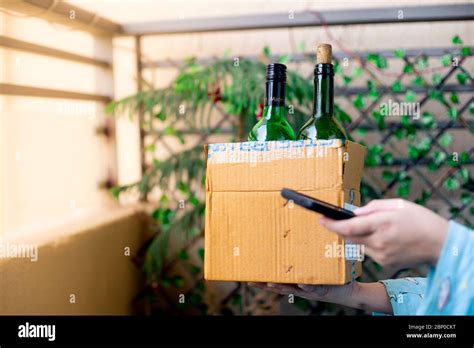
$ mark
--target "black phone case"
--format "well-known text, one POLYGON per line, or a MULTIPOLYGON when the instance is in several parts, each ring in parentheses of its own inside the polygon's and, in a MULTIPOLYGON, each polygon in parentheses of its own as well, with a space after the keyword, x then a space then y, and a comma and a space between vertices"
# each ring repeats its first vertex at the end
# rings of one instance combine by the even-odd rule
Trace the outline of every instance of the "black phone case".
POLYGON ((352 212, 342 208, 300 193, 296 191, 286 188, 281 190, 282 196, 287 199, 291 200, 295 203, 305 208, 319 213, 332 219, 337 220, 342 220, 351 218, 356 215, 352 212))

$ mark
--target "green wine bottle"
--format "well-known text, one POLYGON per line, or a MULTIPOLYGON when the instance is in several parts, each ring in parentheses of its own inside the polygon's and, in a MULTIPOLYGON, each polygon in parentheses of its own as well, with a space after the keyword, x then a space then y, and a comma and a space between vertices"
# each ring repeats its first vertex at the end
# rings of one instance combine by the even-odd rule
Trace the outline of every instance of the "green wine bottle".
POLYGON ((335 139, 340 139, 345 143, 347 136, 344 129, 334 117, 334 69, 331 63, 332 55, 332 49, 330 45, 326 44, 320 44, 317 49, 317 63, 314 70, 314 84, 313 115, 301 128, 298 134, 298 139, 324 140, 335 139))
POLYGON ((276 63, 267 65, 266 84, 266 90, 262 117, 255 125, 249 134, 248 139, 250 141, 296 140, 295 133, 291 126, 286 119, 285 95, 286 81, 286 65, 276 63))

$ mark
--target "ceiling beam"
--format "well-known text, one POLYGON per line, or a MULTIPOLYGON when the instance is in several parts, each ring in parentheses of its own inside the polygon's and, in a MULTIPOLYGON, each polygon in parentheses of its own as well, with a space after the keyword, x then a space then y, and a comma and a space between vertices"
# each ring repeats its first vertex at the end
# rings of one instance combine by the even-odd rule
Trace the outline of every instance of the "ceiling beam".
POLYGON ((37 97, 48 98, 65 99, 84 100, 101 102, 105 103, 109 103, 112 99, 111 97, 103 95, 92 94, 69 91, 53 89, 34 87, 19 85, 4 83, 0 83, 0 95, 11 95, 18 96, 37 97))
POLYGON ((2 2, 0 7, 17 12, 23 13, 26 16, 42 18, 79 30, 88 31, 96 34, 107 35, 114 35, 121 34, 123 30, 121 25, 109 20, 94 13, 68 3, 63 1, 56 0, 24 0, 20 1, 2 2))
POLYGON ((0 47, 4 47, 8 48, 27 52, 56 58, 79 62, 80 63, 95 65, 104 68, 111 68, 112 64, 107 61, 93 58, 61 50, 40 45, 4 36, 0 35, 0 47))
POLYGON ((338 10, 332 11, 311 11, 295 12, 293 15, 289 13, 276 13, 270 14, 238 16, 203 18, 192 18, 184 20, 158 21, 124 24, 122 25, 125 35, 151 35, 208 32, 242 30, 304 27, 311 27, 325 25, 343 25, 366 24, 398 23, 417 22, 474 20, 474 4, 454 4, 452 5, 398 7, 338 10))

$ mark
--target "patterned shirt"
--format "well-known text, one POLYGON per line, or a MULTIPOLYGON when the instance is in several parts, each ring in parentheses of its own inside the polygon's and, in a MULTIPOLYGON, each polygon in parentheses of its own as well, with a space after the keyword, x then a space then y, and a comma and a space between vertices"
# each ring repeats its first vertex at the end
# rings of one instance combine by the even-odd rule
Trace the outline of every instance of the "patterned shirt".
POLYGON ((431 267, 427 278, 407 278, 383 280, 381 281, 385 286, 391 302, 394 315, 474 315, 474 232, 466 227, 450 220, 447 238, 440 255, 436 267, 431 267))

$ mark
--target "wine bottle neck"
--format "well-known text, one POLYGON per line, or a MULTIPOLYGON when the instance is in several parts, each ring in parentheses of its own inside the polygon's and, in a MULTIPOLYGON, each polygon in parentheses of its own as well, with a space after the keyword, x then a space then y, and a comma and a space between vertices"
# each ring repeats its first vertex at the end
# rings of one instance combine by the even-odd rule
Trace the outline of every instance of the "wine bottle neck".
POLYGON ((274 80, 267 80, 266 85, 266 91, 265 95, 264 106, 279 107, 285 107, 285 92, 286 84, 284 81, 274 80))
POLYGON ((264 104, 263 114, 262 116, 268 120, 273 119, 278 119, 285 116, 285 92, 286 84, 284 81, 276 80, 267 80, 266 85, 266 90, 264 104))
POLYGON ((329 64, 320 64, 316 65, 314 81, 313 116, 316 118, 326 117, 330 118, 333 116, 334 106, 334 82, 332 65, 329 64), (326 67, 329 65, 330 68, 326 67))

